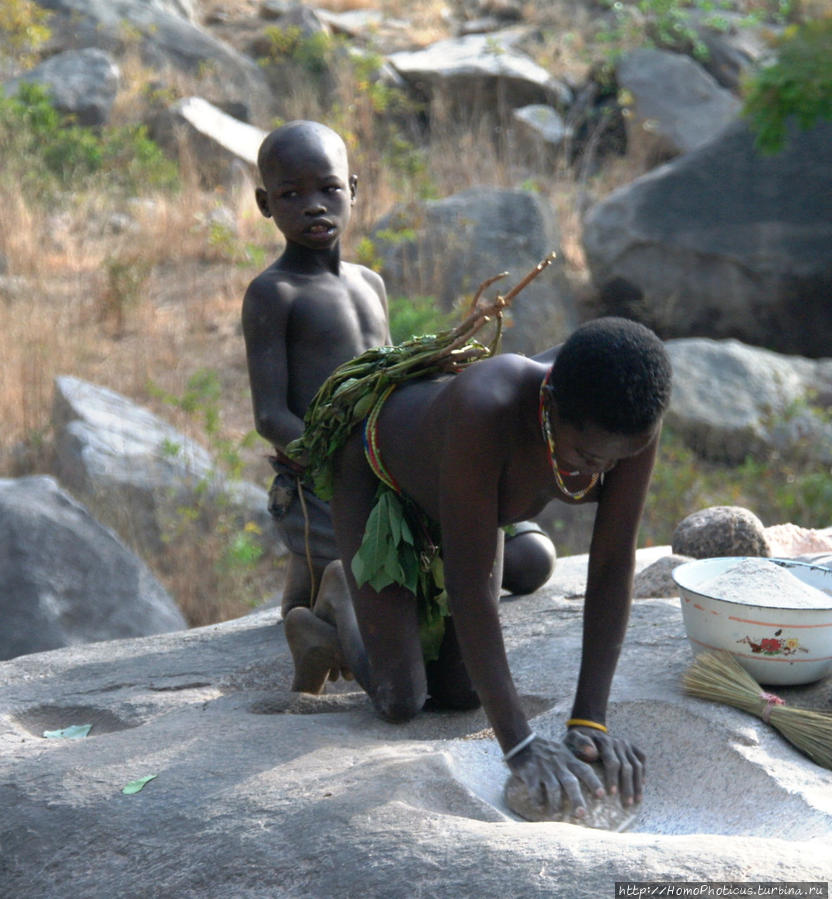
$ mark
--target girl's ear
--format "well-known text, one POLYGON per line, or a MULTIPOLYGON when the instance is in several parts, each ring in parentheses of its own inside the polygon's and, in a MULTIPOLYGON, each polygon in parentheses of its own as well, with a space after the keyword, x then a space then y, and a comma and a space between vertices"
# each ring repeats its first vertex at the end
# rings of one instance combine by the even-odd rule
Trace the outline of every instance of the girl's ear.
POLYGON ((351 204, 355 204, 357 190, 358 178, 357 174, 351 174, 349 178, 349 187, 351 200, 351 204))
POLYGON ((262 215, 267 218, 270 218, 272 214, 270 209, 267 190, 258 186, 255 190, 255 197, 257 205, 262 215))

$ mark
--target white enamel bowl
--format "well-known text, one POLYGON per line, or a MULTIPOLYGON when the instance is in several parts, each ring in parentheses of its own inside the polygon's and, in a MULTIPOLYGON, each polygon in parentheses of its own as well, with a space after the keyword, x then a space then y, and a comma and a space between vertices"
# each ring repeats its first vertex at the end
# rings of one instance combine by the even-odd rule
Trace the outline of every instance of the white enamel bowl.
POLYGON ((829 608, 779 608, 768 603, 764 606, 724 599, 701 591, 698 586, 710 581, 741 561, 745 557, 724 557, 698 560, 684 563, 674 569, 672 576, 680 591, 681 605, 686 633, 695 654, 712 649, 728 650, 761 685, 794 685, 814 682, 832 672, 832 569, 791 560, 769 560, 783 566, 804 582, 829 594, 829 608))

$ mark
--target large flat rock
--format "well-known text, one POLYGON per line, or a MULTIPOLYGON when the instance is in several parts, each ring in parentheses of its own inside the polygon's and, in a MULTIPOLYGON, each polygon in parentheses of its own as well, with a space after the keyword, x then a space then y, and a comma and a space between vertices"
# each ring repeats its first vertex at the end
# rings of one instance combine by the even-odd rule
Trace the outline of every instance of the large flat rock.
MULTIPOLYGON (((520 822, 504 806, 503 789, 508 773, 482 713, 424 713, 406 725, 390 726, 375 717, 364 694, 348 683, 319 698, 289 693, 291 663, 277 610, 262 611, 232 622, 173 634, 95 644, 31 655, 0 664, 0 893, 18 898, 66 895, 168 897, 359 896, 390 897, 473 895, 595 897, 612 895, 615 880, 831 881, 832 773, 810 763, 764 723, 741 712, 684 696, 678 681, 692 658, 676 598, 636 601, 613 691, 609 723, 638 742, 648 755, 648 785, 638 816, 628 832, 614 833, 562 823, 520 822), (84 739, 45 739, 42 732, 92 723, 84 739), (121 793, 126 783, 148 775, 157 775, 135 796, 121 793)), ((503 601, 502 612, 512 671, 536 731, 558 738, 570 707, 579 661, 583 559, 561 559, 554 579, 534 596, 503 601)), ((802 699, 830 707, 830 679, 793 692, 802 699)))

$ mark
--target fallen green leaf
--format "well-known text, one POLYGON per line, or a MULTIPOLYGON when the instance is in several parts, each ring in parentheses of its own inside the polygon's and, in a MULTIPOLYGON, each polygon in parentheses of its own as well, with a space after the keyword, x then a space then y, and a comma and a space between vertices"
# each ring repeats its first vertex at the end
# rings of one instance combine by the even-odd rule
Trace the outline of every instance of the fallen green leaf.
POLYGON ((140 792, 146 784, 158 776, 155 774, 151 774, 130 782, 122 790, 122 794, 131 795, 140 792))
POLYGON ((86 724, 82 725, 72 725, 63 729, 43 732, 43 737, 51 739, 79 739, 87 736, 92 727, 92 724, 86 724))

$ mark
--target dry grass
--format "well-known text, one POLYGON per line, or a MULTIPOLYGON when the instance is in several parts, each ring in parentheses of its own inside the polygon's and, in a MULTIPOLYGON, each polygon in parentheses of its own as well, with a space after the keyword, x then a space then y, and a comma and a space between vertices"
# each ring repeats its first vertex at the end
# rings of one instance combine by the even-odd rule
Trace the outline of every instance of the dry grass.
MULTIPOLYGON (((223 438, 239 443, 252 428, 251 408, 243 344, 238 325, 241 297, 254 271, 228 260, 221 248, 211 246, 205 223, 220 197, 194 194, 188 199, 158 196, 130 210, 131 229, 118 235, 110 232, 113 210, 103 197, 90 197, 57 216, 27 208, 21 198, 0 197, 0 205, 17 223, 3 249, 9 270, 0 295, 0 356, 3 360, 3 377, 0 383, 0 477, 51 472, 51 412, 54 378, 65 373, 115 390, 144 405, 204 443, 209 441, 197 420, 158 399, 151 385, 177 397, 183 395, 192 373, 208 366, 220 375, 223 438)), ((228 534, 208 533, 183 521, 180 533, 159 556, 147 560, 179 604, 190 625, 200 625, 241 615, 278 588, 280 575, 271 557, 256 566, 214 566, 228 543, 228 534)), ((250 200, 234 207, 240 236, 274 244, 273 234, 250 200)), ((247 477, 264 485, 268 469, 265 445, 243 452, 247 477)), ((133 537, 126 527, 121 534, 130 545, 133 537)))
POLYGON ((5 424, 4 446, 26 440, 31 432, 43 432, 47 425, 54 376, 70 372, 140 399, 147 399, 150 380, 166 381, 165 388, 176 393, 199 360, 225 361, 232 356, 241 291, 246 274, 230 263, 210 258, 195 206, 162 196, 148 201, 152 205, 132 211, 130 231, 122 234, 110 233, 116 211, 92 204, 54 216, 26 209, 17 197, 15 237, 4 249, 11 278, 0 306, 0 351, 4 360, 4 376, 0 393, 0 413, 5 424))

